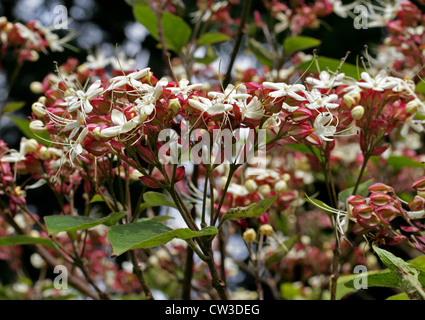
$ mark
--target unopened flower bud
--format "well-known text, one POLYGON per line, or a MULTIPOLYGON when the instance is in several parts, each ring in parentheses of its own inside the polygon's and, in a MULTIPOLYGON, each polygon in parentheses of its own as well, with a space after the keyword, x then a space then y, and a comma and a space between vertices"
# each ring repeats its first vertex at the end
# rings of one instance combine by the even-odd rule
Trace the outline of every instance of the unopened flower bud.
POLYGON ((40 120, 35 120, 30 122, 30 128, 32 132, 37 133, 41 133, 45 131, 46 131, 46 127, 42 121, 40 120))
POLYGON ((39 147, 39 143, 34 139, 28 139, 25 143, 24 150, 25 148, 26 153, 31 153, 37 151, 39 147))
POLYGON ((30 257, 30 261, 33 267, 39 269, 43 268, 46 264, 42 257, 37 253, 33 253, 30 257))
POLYGON ((282 177, 282 179, 283 181, 288 182, 291 178, 290 174, 286 173, 284 173, 282 177))
POLYGON ((268 196, 271 191, 271 187, 267 184, 263 184, 265 185, 261 185, 258 189, 258 192, 264 197, 268 196))
POLYGON ((39 55, 37 51, 33 50, 31 50, 31 54, 30 61, 33 62, 38 61, 39 57, 39 55))
POLYGON ((357 91, 353 91, 344 95, 343 100, 346 105, 350 108, 355 104, 356 104, 358 100, 359 100, 361 96, 359 92, 357 91))
POLYGON ((135 169, 131 172, 130 177, 130 179, 135 181, 139 181, 141 179, 139 178, 143 176, 143 174, 141 172, 135 169))
POLYGON ((257 183, 253 180, 252 179, 248 179, 245 183, 244 185, 246 189, 247 189, 249 193, 253 193, 253 192, 257 191, 258 187, 257 183))
POLYGON ((269 224, 263 224, 265 225, 261 225, 259 229, 260 233, 266 236, 268 236, 272 234, 273 232, 273 227, 269 224))
POLYGON ((38 81, 35 81, 30 84, 30 90, 35 94, 41 94, 43 91, 43 87, 42 83, 38 81))
POLYGON ((86 73, 84 72, 89 71, 89 69, 86 64, 81 64, 81 65, 77 67, 77 72, 80 73, 86 73))
POLYGON ((169 111, 170 109, 172 113, 174 115, 176 115, 179 111, 181 106, 179 102, 179 99, 175 98, 173 99, 171 99, 167 107, 169 111))
POLYGON ((252 228, 248 228, 243 234, 243 240, 248 243, 251 242, 255 241, 257 235, 255 230, 252 228))
POLYGON ((415 98, 414 100, 409 101, 406 105, 405 109, 407 113, 412 114, 416 112, 419 106, 418 102, 415 98))
POLYGON ((351 115, 354 120, 359 120, 363 117, 364 113, 364 107, 359 105, 355 107, 351 110, 351 115))
POLYGON ((283 180, 278 181, 274 186, 274 188, 277 192, 281 192, 286 190, 287 188, 287 183, 283 180))
POLYGON ((36 102, 32 104, 32 110, 35 115, 40 118, 44 117, 47 113, 47 111, 44 105, 39 102, 36 102))
POLYGON ((37 102, 41 103, 42 105, 46 105, 47 101, 47 97, 46 96, 42 96, 38 98, 37 102))

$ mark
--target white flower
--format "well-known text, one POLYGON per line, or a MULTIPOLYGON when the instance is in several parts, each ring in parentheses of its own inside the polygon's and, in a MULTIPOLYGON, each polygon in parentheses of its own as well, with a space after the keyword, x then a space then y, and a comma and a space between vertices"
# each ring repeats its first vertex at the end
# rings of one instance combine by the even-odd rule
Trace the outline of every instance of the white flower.
POLYGON ((67 111, 71 113, 77 110, 79 110, 85 115, 89 114, 93 109, 93 107, 89 101, 99 96, 100 93, 103 92, 103 88, 101 86, 101 80, 96 80, 87 90, 85 93, 83 90, 78 90, 74 93, 66 97, 65 98, 65 102, 61 104, 67 106, 67 111))
POLYGON ((289 96, 296 100, 302 101, 306 100, 305 98, 296 93, 297 92, 303 91, 305 90, 305 86, 301 84, 295 84, 289 85, 283 82, 274 83, 272 82, 264 82, 263 85, 266 88, 276 90, 269 93, 269 97, 273 97, 276 99, 282 97, 289 96))
POLYGON ((333 115, 329 112, 325 112, 323 113, 319 113, 314 122, 314 131, 315 133, 321 140, 326 141, 331 141, 334 139, 328 138, 333 136, 336 132, 336 126, 331 125, 331 124, 333 120, 333 115))
POLYGON ((20 149, 19 151, 12 149, 10 149, 8 155, 3 156, 0 161, 3 162, 13 162, 17 163, 18 162, 23 161, 27 158, 25 156, 30 152, 37 150, 38 146, 38 142, 34 139, 28 139, 24 137, 21 140, 20 145, 20 149))
POLYGON ((129 71, 134 69, 135 61, 135 59, 127 57, 125 53, 126 52, 120 52, 119 54, 118 52, 118 57, 112 56, 109 59, 110 65, 111 63, 112 68, 116 70, 129 71))
POLYGON ((352 13, 349 11, 359 4, 359 2, 357 1, 355 1, 349 4, 344 5, 341 0, 332 0, 331 3, 333 7, 333 12, 337 15, 343 18, 347 18, 350 13, 352 13))
POLYGON ((85 64, 88 68, 93 69, 100 69, 104 68, 109 65, 110 61, 110 59, 105 56, 104 52, 97 50, 95 54, 91 54, 87 56, 85 64))
POLYGON ((253 119, 259 119, 263 116, 265 111, 262 104, 258 99, 255 95, 247 105, 245 102, 237 104, 241 111, 242 115, 242 119, 248 118, 253 119))
POLYGON ((291 14, 291 10, 287 10, 290 11, 285 13, 282 12, 278 12, 275 16, 275 17, 278 21, 279 22, 274 25, 274 31, 277 35, 278 34, 286 30, 289 26, 289 19, 287 14, 291 14))
POLYGON ((101 136, 109 138, 118 136, 118 135, 126 133, 134 129, 139 123, 138 117, 134 118, 129 121, 127 121, 125 114, 116 109, 113 109, 111 113, 111 120, 115 125, 116 126, 109 127, 102 130, 101 130, 100 134, 101 136))
POLYGON ((361 78, 366 82, 356 82, 356 84, 360 87, 365 88, 372 89, 376 91, 384 91, 385 89, 389 89, 393 88, 398 85, 398 81, 394 80, 394 78, 388 76, 386 71, 385 70, 381 70, 373 79, 367 72, 362 72, 361 74, 361 78))
POLYGON ((333 102, 338 99, 338 95, 335 94, 325 95, 322 96, 322 93, 318 90, 313 88, 310 92, 306 91, 304 92, 307 99, 309 103, 305 106, 312 110, 315 110, 319 108, 324 108, 331 109, 336 108, 340 105, 338 104, 333 102))
POLYGON ((279 132, 279 128, 281 123, 281 119, 279 117, 279 113, 276 113, 272 115, 263 123, 262 129, 272 129, 276 134, 279 132))
POLYGON ((199 89, 203 88, 203 84, 195 84, 189 85, 189 80, 188 80, 184 78, 178 82, 179 87, 171 87, 167 88, 171 91, 172 94, 177 95, 182 94, 184 99, 187 99, 192 90, 199 89))
POLYGON ((74 162, 77 156, 81 155, 84 150, 81 144, 84 139, 88 133, 88 127, 84 127, 84 128, 79 135, 75 141, 70 141, 67 152, 69 155, 69 159, 72 166, 74 166, 74 162))
POLYGON ((410 127, 411 128, 417 132, 419 133, 424 131, 423 121, 413 119, 414 116, 407 118, 400 131, 400 134, 402 137, 406 137, 408 135, 409 131, 410 127))
POLYGON ((241 196, 245 196, 249 194, 249 192, 246 187, 233 183, 231 183, 226 191, 234 195, 241 196))
POLYGON ((146 68, 141 70, 133 72, 127 75, 119 76, 114 77, 110 79, 111 84, 108 88, 108 90, 113 90, 120 87, 128 84, 134 88, 136 88, 142 86, 142 83, 138 80, 147 75, 150 70, 150 68, 146 68))
POLYGON ((211 115, 223 113, 233 110, 233 106, 230 104, 225 104, 220 102, 216 102, 207 98, 199 96, 200 97, 196 97, 200 100, 190 99, 188 100, 189 104, 193 107, 203 112, 206 112, 211 115))
POLYGON ((28 43, 38 48, 41 42, 41 38, 39 34, 31 30, 24 25, 18 22, 14 24, 17 30, 18 30, 19 36, 28 41, 28 43))
POLYGON ((318 79, 311 77, 307 77, 306 80, 307 83, 313 85, 314 88, 321 89, 329 89, 343 84, 342 80, 344 79, 345 75, 344 73, 340 73, 332 76, 326 71, 321 71, 319 75, 319 79, 318 79))
POLYGON ((229 84, 226 88, 224 92, 225 93, 219 92, 210 92, 208 93, 208 97, 224 103, 226 102, 231 104, 239 102, 241 100, 245 100, 249 98, 250 96, 247 92, 245 85, 237 86, 236 87, 231 84, 229 84))

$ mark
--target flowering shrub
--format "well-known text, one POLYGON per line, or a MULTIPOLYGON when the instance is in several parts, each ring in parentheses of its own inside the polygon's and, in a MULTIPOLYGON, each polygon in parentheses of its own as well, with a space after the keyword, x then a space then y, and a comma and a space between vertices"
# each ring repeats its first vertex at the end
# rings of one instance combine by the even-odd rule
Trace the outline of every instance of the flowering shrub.
MULTIPOLYGON (((29 119, 17 122, 26 134, 16 151, 0 140, 0 256, 16 274, 22 269, 22 245, 31 246, 31 265, 45 272, 63 265, 72 290, 64 290, 55 282, 41 281, 14 291, 18 298, 38 298, 41 286, 42 298, 65 296, 69 298, 118 299, 127 296, 149 299, 165 297, 172 299, 340 299, 356 288, 351 282, 354 266, 364 265, 385 277, 399 278, 405 297, 412 299, 425 296, 419 272, 424 272, 422 259, 425 252, 424 182, 421 149, 410 144, 422 137, 425 111, 422 84, 422 50, 407 51, 403 44, 413 42, 408 48, 421 48, 423 12, 410 1, 397 2, 391 7, 396 14, 383 25, 389 33, 376 55, 391 51, 397 58, 384 64, 374 63, 366 49, 363 67, 347 64, 345 56, 341 61, 304 53, 320 45, 320 40, 302 35, 303 31, 318 27, 321 18, 334 14, 344 17, 350 15, 357 2, 345 6, 336 1, 291 2, 264 1, 264 13, 257 10, 249 17, 252 1, 200 1, 189 25, 181 14, 180 1, 154 1, 149 5, 136 4, 133 8, 134 16, 160 44, 167 75, 157 75, 149 67, 129 68, 118 58, 101 63, 91 54, 84 63, 72 57, 30 87, 40 98, 33 102, 29 119), (259 61, 261 69, 249 68, 231 73, 242 36, 248 37, 248 48, 259 61), (40 187, 58 203, 58 212, 41 213, 34 209, 27 196, 40 187), (217 72, 212 65, 218 44, 229 42, 235 38, 227 73, 217 72), (405 262, 380 246, 408 247, 413 260, 405 262), (254 286, 252 291, 242 291, 237 279, 240 273, 251 274, 254 286), (249 23, 264 34, 265 46, 246 30, 249 23), (242 9, 240 18, 230 16, 230 7, 242 9), (376 254, 391 272, 381 271, 376 254), (206 49, 203 59, 194 54, 200 49, 206 49), (282 46, 272 43, 282 37, 282 46)), ((11 49, 19 65, 47 49, 62 50, 63 41, 38 22, 12 24, 2 17, 0 24, 2 53, 11 49)), ((16 111, 10 105, 1 112, 16 111)))

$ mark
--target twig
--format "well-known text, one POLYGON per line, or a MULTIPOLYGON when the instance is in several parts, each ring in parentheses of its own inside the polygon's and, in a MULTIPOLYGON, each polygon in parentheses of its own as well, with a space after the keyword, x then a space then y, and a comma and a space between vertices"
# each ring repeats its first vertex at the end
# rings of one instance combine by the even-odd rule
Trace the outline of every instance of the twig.
POLYGON ((245 25, 249 14, 252 1, 253 0, 249 0, 245 1, 238 31, 233 49, 225 78, 223 82, 223 86, 225 89, 230 82, 232 69, 233 69, 233 65, 240 47, 241 41, 244 34, 245 25))

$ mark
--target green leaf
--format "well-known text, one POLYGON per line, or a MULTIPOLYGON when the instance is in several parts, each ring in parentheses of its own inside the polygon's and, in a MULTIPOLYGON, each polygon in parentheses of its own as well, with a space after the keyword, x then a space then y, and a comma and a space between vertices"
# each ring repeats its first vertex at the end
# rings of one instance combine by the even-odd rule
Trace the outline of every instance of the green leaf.
POLYGON ((154 13, 150 8, 148 5, 145 5, 141 4, 139 5, 135 5, 133 8, 133 13, 137 21, 141 23, 148 30, 152 37, 158 41, 159 41, 158 26, 158 22, 157 18, 154 13))
POLYGON ((416 90, 420 93, 425 94, 425 81, 421 81, 417 84, 416 85, 416 90))
POLYGON ((173 50, 177 53, 181 51, 183 47, 187 44, 190 38, 192 31, 190 26, 180 17, 171 13, 165 12, 162 17, 162 22, 165 40, 168 49, 173 50))
POLYGON ((336 295, 336 299, 339 300, 343 298, 344 296, 348 294, 354 290, 354 286, 348 286, 347 284, 349 283, 358 276, 360 276, 357 274, 348 274, 350 275, 346 275, 338 277, 337 284, 336 295))
POLYGON ((334 214, 336 210, 323 202, 321 200, 315 199, 310 198, 307 194, 305 194, 306 200, 312 204, 313 205, 325 212, 329 217, 332 217, 334 214))
MULTIPOLYGON (((367 287, 383 287, 400 288, 400 278, 389 269, 386 269, 378 271, 370 271, 365 274, 367 277, 367 287)), ((360 274, 354 274, 350 275, 339 277, 338 282, 338 288, 337 290, 338 296, 342 297, 353 290, 354 290, 354 279, 360 274)), ((425 256, 420 256, 408 262, 421 272, 418 277, 419 281, 423 288, 425 285, 425 256)), ((398 299, 399 298, 405 300, 403 297, 408 297, 405 293, 398 295, 388 298, 388 300, 398 299)))
MULTIPOLYGON (((357 190, 356 195, 358 195, 367 196, 369 192, 368 190, 369 186, 373 184, 374 179, 370 179, 360 184, 357 190)), ((338 200, 344 204, 345 204, 349 196, 352 195, 353 191, 354 191, 354 187, 350 187, 342 191, 338 194, 338 200)))
MULTIPOLYGON (((162 14, 161 20, 165 43, 167 48, 176 52, 180 52, 182 48, 186 45, 190 38, 192 30, 188 24, 180 17, 170 13, 166 12, 162 14)), ((158 20, 155 14, 148 5, 141 4, 133 6, 133 13, 137 21, 144 25, 151 35, 159 42, 160 38, 158 28, 158 20)))
MULTIPOLYGON (((394 288, 399 287, 399 283, 397 278, 390 270, 386 269, 385 270, 379 271, 370 271, 365 274, 362 274, 363 277, 363 275, 367 276, 367 286, 370 287, 390 287, 394 288)), ((345 285, 348 288, 354 288, 354 279, 351 280, 346 282, 345 285)), ((355 278, 360 275, 360 274, 355 274, 355 278)))
POLYGON ((301 287, 295 286, 294 283, 289 282, 285 282, 280 285, 280 290, 281 298, 285 300, 293 300, 302 297, 302 291, 301 287))
MULTIPOLYGON (((176 209, 178 208, 174 201, 169 197, 166 195, 162 193, 151 191, 144 193, 143 198, 145 202, 146 203, 142 203, 139 209, 144 209, 150 207, 163 206, 167 206, 172 207, 176 209)), ((192 207, 192 204, 188 202, 184 202, 189 211, 192 207)))
POLYGON ((208 227, 198 231, 193 231, 187 228, 176 229, 174 230, 166 226, 159 222, 150 219, 147 219, 133 223, 112 226, 108 232, 108 236, 113 248, 113 256, 117 256, 127 251, 136 249, 156 247, 157 246, 168 242, 175 238, 177 238, 185 240, 190 238, 211 235, 215 235, 217 232, 217 228, 213 227, 208 227))
POLYGON ((226 34, 218 32, 210 32, 202 35, 197 42, 198 47, 199 46, 203 46, 210 45, 222 42, 228 41, 230 38, 231 37, 226 34))
MULTIPOLYGON (((316 63, 313 62, 313 60, 307 61, 299 65, 298 69, 305 71, 316 72, 323 71, 329 68, 329 71, 335 72, 339 68, 341 64, 341 60, 325 57, 318 57, 317 60, 320 70, 317 69, 316 63)), ((346 62, 341 66, 340 72, 345 74, 347 76, 357 79, 361 73, 361 72, 365 71, 364 69, 346 62)))
POLYGON ((37 237, 33 237, 25 235, 18 235, 14 236, 9 236, 0 238, 0 247, 2 246, 23 245, 32 245, 39 244, 47 247, 54 248, 54 246, 50 240, 46 238, 37 237))
POLYGON ((260 63, 271 68, 273 67, 274 63, 274 58, 273 53, 266 49, 261 43, 256 40, 252 38, 249 38, 248 45, 249 50, 254 54, 260 63))
POLYGON ((47 216, 44 218, 46 226, 48 230, 49 234, 56 234, 63 231, 72 232, 70 231, 85 230, 94 227, 98 225, 103 224, 109 226, 114 225, 120 218, 126 214, 126 212, 114 212, 103 218, 97 218, 82 216, 65 216, 57 215, 47 216))
POLYGON ((2 108, 1 113, 3 114, 7 112, 13 112, 18 110, 25 106, 25 101, 17 101, 15 102, 11 102, 7 104, 2 108))
POLYGON ((9 116, 9 117, 17 126, 26 137, 30 139, 34 139, 44 145, 48 145, 51 141, 49 133, 46 131, 42 133, 38 134, 35 134, 30 128, 30 121, 26 119, 21 119, 13 116, 9 116))
POLYGON ((290 251, 297 241, 299 236, 295 235, 290 238, 285 241, 284 241, 283 245, 279 245, 274 251, 273 254, 267 257, 265 262, 267 267, 279 261, 290 251))
POLYGON ((397 171, 403 168, 409 167, 424 168, 424 164, 416 161, 406 156, 398 156, 392 155, 388 157, 387 162, 395 171, 397 171))
POLYGON ((386 300, 407 300, 408 298, 406 294, 406 293, 402 292, 404 293, 398 293, 400 294, 393 295, 387 298, 386 300))
POLYGON ((265 213, 265 212, 278 197, 278 195, 276 195, 262 200, 257 203, 254 203, 248 206, 244 207, 238 207, 229 209, 223 217, 223 221, 228 219, 235 220, 247 218, 259 217, 265 213))
POLYGON ((321 44, 321 41, 317 39, 311 37, 303 36, 294 36, 296 37, 291 37, 285 38, 283 45, 285 55, 290 56, 294 53, 315 47, 321 44))
POLYGON ((394 255, 388 251, 375 246, 373 246, 373 249, 377 254, 381 260, 397 278, 400 287, 407 295, 409 299, 425 299, 425 293, 419 280, 419 272, 413 265, 394 255))
POLYGON ((104 198, 99 194, 95 194, 97 195, 94 195, 92 199, 91 198, 90 203, 100 202, 104 202, 104 198))

